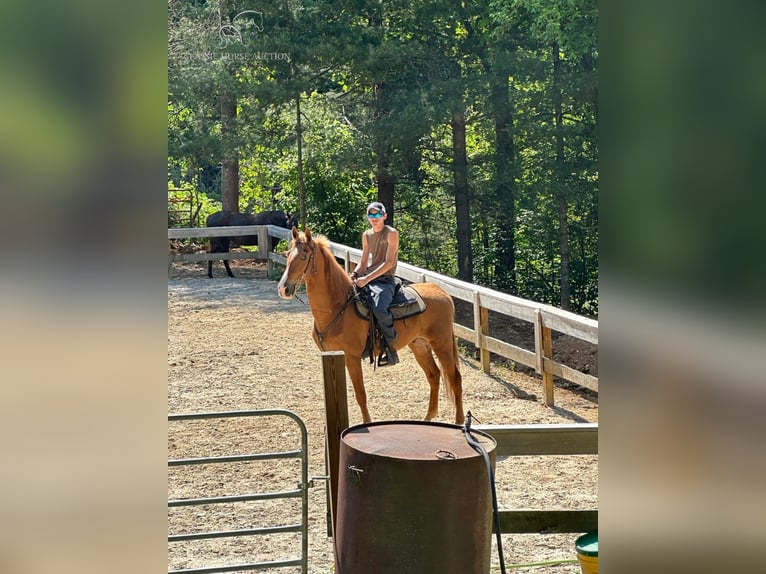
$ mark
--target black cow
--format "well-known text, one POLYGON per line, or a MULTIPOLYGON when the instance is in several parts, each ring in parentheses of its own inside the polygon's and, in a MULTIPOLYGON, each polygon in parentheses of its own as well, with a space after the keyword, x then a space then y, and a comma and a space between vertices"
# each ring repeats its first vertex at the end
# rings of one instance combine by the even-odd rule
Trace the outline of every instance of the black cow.
MULTIPOLYGON (((221 211, 211 214, 206 221, 206 227, 261 225, 272 225, 290 229, 298 223, 297 214, 291 216, 287 212, 280 211, 266 211, 254 214, 245 214, 228 211, 221 211)), ((249 236, 210 237, 210 253, 229 253, 229 246, 239 246, 243 245, 252 246, 258 245, 258 235, 249 236)), ((222 259, 229 277, 234 277, 227 259, 222 259)), ((275 249, 280 240, 272 237, 271 251, 275 249)), ((208 277, 212 278, 212 267, 213 263, 211 259, 208 263, 208 277)))

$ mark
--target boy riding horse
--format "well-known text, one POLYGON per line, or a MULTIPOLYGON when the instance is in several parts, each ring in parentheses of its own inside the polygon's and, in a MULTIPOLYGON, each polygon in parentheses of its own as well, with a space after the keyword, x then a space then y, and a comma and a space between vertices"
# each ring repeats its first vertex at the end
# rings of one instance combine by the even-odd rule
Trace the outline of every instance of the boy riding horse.
POLYGON ((397 339, 393 317, 389 309, 395 293, 395 273, 398 260, 399 234, 395 228, 385 225, 388 214, 384 205, 379 202, 373 202, 367 206, 367 220, 372 228, 365 231, 362 237, 363 250, 360 260, 350 275, 355 285, 360 289, 368 285, 373 303, 373 312, 386 343, 386 357, 377 364, 381 366, 398 364, 399 360, 395 347, 397 339))

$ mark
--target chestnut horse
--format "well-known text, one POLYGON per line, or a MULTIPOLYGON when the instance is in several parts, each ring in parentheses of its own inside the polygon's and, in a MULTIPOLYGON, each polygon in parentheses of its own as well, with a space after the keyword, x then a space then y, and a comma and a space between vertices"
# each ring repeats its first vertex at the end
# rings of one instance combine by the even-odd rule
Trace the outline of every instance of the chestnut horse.
MULTIPOLYGON (((353 385, 356 400, 360 408, 364 423, 369 423, 371 419, 367 406, 362 367, 362 356, 368 335, 369 321, 360 318, 353 309, 353 294, 352 281, 330 250, 328 240, 321 236, 313 237, 309 228, 300 234, 294 226, 286 266, 278 286, 279 296, 291 300, 299 283, 304 282, 314 320, 313 339, 322 351, 344 351, 345 364, 353 385)), ((432 355, 432 350, 440 362, 446 382, 446 394, 456 407, 455 422, 462 425, 465 420, 462 401, 462 378, 459 367, 457 346, 453 330, 454 304, 449 294, 437 285, 430 283, 413 284, 428 306, 423 313, 395 321, 397 336, 397 349, 408 345, 425 374, 430 386, 429 406, 424 420, 430 420, 438 415, 438 395, 441 373, 432 355)))

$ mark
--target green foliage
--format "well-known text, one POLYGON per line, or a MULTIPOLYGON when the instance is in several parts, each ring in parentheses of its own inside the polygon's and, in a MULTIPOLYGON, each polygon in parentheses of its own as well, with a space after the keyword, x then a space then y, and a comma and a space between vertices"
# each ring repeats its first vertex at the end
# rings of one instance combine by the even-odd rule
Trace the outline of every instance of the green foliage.
POLYGON ((562 201, 566 208, 569 283, 572 310, 595 315, 598 310, 598 185, 596 4, 591 0, 523 0, 455 3, 445 0, 331 2, 327 1, 262 2, 263 32, 246 29, 250 44, 224 47, 244 59, 221 59, 218 2, 180 2, 169 2, 168 178, 175 185, 191 186, 199 192, 204 213, 219 197, 207 177, 221 161, 222 146, 219 96, 224 90, 237 96, 237 119, 229 142, 239 151, 240 211, 274 209, 299 212, 304 192, 307 226, 339 242, 358 247, 365 227, 364 205, 377 198, 377 177, 382 159, 394 182, 394 223, 401 233, 401 260, 453 276, 458 272, 451 114, 462 111, 466 118, 466 146, 474 281, 495 288, 506 288, 508 228, 512 231, 517 295, 558 305, 561 291, 562 259, 558 225, 562 201), (496 139, 497 120, 492 89, 506 80, 513 150, 500 157, 496 139), (259 51, 290 54, 290 60, 256 60, 251 56, 259 51), (510 162, 511 182, 501 182, 497 162, 510 162), (297 103, 300 99, 302 162, 298 157, 297 103), (558 46, 559 75, 554 79, 552 48, 558 46), (562 121, 555 122, 555 97, 561 98, 562 121), (203 59, 187 56, 196 50, 211 55, 203 59), (512 202, 503 194, 512 189, 512 202))

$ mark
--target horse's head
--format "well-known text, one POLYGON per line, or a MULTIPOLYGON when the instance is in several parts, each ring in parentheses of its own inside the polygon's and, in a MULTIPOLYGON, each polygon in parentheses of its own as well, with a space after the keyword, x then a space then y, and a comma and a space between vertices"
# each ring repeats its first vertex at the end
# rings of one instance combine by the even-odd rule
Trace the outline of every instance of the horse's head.
POLYGON ((292 230, 292 237, 287 257, 286 267, 278 286, 279 295, 284 299, 291 299, 294 295, 296 289, 301 282, 313 263, 314 259, 314 250, 316 246, 315 242, 312 238, 310 229, 307 228, 303 233, 298 232, 297 228, 293 225, 292 230))
POLYGON ((290 213, 286 213, 286 223, 285 227, 288 229, 298 226, 299 222, 299 214, 297 213, 291 215, 290 213))

